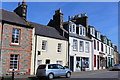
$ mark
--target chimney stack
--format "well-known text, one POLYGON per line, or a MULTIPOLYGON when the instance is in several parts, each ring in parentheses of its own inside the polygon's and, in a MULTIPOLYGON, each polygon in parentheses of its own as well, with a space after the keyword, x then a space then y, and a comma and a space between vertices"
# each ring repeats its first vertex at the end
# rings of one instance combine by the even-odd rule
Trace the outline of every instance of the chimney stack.
POLYGON ((71 21, 75 22, 76 24, 80 24, 86 27, 88 26, 88 18, 86 14, 87 13, 83 13, 79 15, 74 15, 76 16, 72 17, 71 21))
POLYGON ((63 19, 63 14, 61 9, 57 9, 59 10, 56 10, 54 15, 53 16, 53 20, 55 23, 57 28, 58 27, 62 27, 63 19))
POLYGON ((25 1, 23 0, 21 5, 19 1, 18 6, 15 10, 14 11, 14 12, 25 20, 26 20, 27 12, 27 6, 25 1))

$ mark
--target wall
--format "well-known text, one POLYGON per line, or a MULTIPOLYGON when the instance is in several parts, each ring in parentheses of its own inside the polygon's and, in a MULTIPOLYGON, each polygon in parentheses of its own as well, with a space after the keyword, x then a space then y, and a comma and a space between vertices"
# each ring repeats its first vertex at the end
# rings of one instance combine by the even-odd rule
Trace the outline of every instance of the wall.
POLYGON ((70 49, 69 51, 71 52, 69 52, 70 56, 74 56, 74 71, 76 71, 76 56, 81 57, 88 57, 89 59, 89 67, 91 71, 92 69, 92 55, 93 57, 92 52, 92 46, 91 48, 92 44, 92 41, 85 40, 77 38, 71 37, 69 37, 70 49), (78 51, 73 51, 73 39, 76 39, 78 42, 78 51), (84 52, 80 52, 79 49, 79 41, 83 41, 84 43, 84 52), (89 53, 86 53, 85 50, 85 42, 89 42, 89 53))
POLYGON ((2 53, 2 67, 3 73, 4 75, 10 73, 8 72, 12 72, 9 70, 10 66, 10 54, 19 54, 19 70, 15 71, 18 72, 23 72, 25 73, 30 71, 31 54, 32 42, 31 42, 32 40, 32 29, 19 26, 7 24, 4 24, 3 27, 2 42, 1 55, 2 53), (11 44, 12 36, 12 28, 19 28, 21 31, 20 37, 21 35, 20 41, 20 45, 15 45, 11 44))
MULTIPOLYGON (((37 40, 36 53, 36 64, 35 65, 36 65, 35 69, 36 67, 35 72, 36 74, 36 70, 38 66, 37 62, 38 63, 37 61, 40 60, 42 60, 42 64, 45 64, 45 60, 48 59, 50 59, 50 64, 55 64, 57 60, 59 60, 63 61, 63 64, 61 65, 65 66, 67 63, 67 49, 68 51, 67 46, 68 46, 67 41, 63 40, 56 39, 47 37, 39 36, 37 36, 37 40), (42 45, 42 40, 46 40, 47 42, 47 50, 46 51, 42 51, 41 49, 42 45), (62 43, 62 52, 58 53, 57 50, 58 43, 62 43), (38 51, 40 51, 40 55, 38 55, 38 51)), ((31 65, 32 63, 31 67, 32 65, 31 70, 31 75, 35 74, 34 73, 34 63, 35 51, 35 44, 36 40, 35 39, 35 34, 33 37, 34 42, 33 40, 33 46, 34 44, 33 48, 32 55, 31 59, 32 57, 32 59, 31 65)))

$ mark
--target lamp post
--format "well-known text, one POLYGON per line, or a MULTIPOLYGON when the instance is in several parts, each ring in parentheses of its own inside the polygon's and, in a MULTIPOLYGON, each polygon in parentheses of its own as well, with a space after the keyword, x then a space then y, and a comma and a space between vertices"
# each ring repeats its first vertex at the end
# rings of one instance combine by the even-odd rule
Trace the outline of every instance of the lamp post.
POLYGON ((14 67, 12 70, 12 80, 14 80, 14 67))

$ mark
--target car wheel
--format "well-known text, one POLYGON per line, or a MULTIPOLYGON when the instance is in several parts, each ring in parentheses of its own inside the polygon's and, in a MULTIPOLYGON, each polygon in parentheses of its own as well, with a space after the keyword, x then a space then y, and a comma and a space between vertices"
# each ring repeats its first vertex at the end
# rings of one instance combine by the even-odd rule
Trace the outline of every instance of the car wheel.
POLYGON ((49 78, 50 80, 54 78, 54 74, 52 73, 51 72, 48 76, 48 80, 49 78))
POLYGON ((69 72, 66 73, 66 78, 70 78, 71 77, 71 73, 69 72))

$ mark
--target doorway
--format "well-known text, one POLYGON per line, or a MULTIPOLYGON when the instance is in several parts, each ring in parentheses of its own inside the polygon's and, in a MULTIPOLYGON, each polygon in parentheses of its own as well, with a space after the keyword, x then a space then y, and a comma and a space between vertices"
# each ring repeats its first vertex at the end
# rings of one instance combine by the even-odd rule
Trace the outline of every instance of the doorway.
POLYGON ((70 68, 73 72, 74 66, 74 57, 72 56, 70 56, 70 68))
POLYGON ((46 59, 46 64, 50 64, 50 60, 48 59, 46 59))

